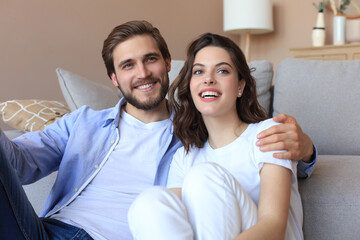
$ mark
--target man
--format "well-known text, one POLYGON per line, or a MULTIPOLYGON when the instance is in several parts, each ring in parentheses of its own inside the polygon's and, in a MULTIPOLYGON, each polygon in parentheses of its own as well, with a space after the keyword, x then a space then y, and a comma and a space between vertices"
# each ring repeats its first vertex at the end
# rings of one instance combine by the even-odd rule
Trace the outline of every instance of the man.
MULTIPOLYGON (((99 111, 95 111, 85 106, 65 116, 40 132, 31 132, 10 142, 0 130, 0 239, 132 239, 127 223, 127 210, 138 194, 152 185, 166 185, 168 170, 173 154, 181 145, 180 141, 173 135, 170 110, 165 99, 169 84, 168 73, 171 67, 170 62, 171 58, 166 43, 156 28, 144 21, 132 21, 116 27, 104 42, 102 54, 108 74, 115 86, 121 90, 124 96, 114 108, 99 111), (57 178, 46 202, 40 219, 34 212, 20 185, 31 183, 58 170, 57 178)), ((313 164, 313 146, 309 137, 305 135, 292 117, 281 115, 276 120, 286 123, 276 128, 269 129, 260 134, 259 145, 264 151, 275 150, 287 150, 277 157, 312 161, 309 165, 301 161, 304 167, 300 170, 304 176, 310 174, 313 164)))

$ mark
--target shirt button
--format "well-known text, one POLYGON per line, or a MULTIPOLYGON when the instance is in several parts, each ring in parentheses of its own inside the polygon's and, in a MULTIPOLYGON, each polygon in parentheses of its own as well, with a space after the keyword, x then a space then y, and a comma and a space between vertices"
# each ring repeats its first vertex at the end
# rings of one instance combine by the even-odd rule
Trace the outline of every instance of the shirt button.
POLYGON ((99 165, 95 165, 95 168, 98 169, 99 167, 99 165))
POLYGON ((114 144, 116 142, 113 140, 112 139, 111 144, 114 144))
POLYGON ((75 188, 74 191, 77 192, 78 190, 78 188, 75 188))

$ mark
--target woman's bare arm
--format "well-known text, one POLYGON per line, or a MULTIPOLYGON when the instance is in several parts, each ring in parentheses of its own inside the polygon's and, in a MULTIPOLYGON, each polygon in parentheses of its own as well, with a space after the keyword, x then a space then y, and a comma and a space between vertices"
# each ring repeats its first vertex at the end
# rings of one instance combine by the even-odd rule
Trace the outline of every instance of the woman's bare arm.
POLYGON ((182 200, 181 195, 182 188, 170 188, 169 190, 173 192, 174 194, 178 196, 181 201, 181 198, 182 200))
POLYGON ((292 172, 288 169, 277 165, 265 163, 260 173, 261 180, 260 187, 260 191, 258 207, 258 223, 253 226, 236 237, 235 240, 248 239, 264 239, 269 240, 273 239, 275 240, 284 239, 290 203, 291 181, 292 172))

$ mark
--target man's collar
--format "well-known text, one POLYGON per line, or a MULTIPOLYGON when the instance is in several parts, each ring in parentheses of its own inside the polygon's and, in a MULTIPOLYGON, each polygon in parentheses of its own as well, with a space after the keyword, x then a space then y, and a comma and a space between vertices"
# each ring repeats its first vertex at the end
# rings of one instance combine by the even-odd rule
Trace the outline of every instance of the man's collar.
POLYGON ((121 107, 125 105, 126 103, 126 101, 124 97, 122 97, 116 105, 116 106, 113 107, 112 111, 110 111, 108 115, 105 117, 103 127, 105 127, 109 124, 113 123, 117 125, 118 125, 121 113, 121 107))

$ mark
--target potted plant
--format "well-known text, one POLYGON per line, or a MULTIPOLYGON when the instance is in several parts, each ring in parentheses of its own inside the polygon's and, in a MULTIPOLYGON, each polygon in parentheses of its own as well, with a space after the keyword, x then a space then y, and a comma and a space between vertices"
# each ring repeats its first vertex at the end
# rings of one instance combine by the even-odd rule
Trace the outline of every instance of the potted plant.
POLYGON ((319 12, 323 12, 327 9, 328 1, 323 0, 323 1, 320 2, 316 4, 317 3, 313 3, 313 5, 318 11, 319 12))
POLYGON ((329 0, 330 4, 330 6, 335 16, 339 15, 337 14, 339 13, 343 15, 345 15, 345 11, 350 4, 351 2, 351 0, 339 0, 337 4, 336 5, 335 0, 329 0))

